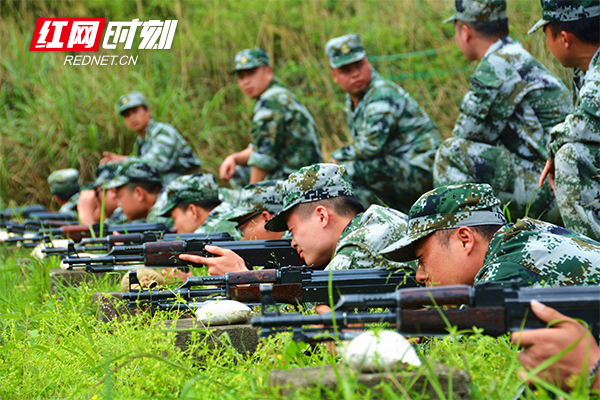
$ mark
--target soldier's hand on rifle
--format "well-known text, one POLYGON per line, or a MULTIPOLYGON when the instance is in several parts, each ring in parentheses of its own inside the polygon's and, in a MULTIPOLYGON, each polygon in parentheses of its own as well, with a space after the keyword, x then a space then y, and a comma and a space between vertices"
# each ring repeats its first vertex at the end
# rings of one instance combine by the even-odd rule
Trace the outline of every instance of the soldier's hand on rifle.
MULTIPOLYGON (((568 378, 575 374, 583 374, 587 377, 592 371, 600 359, 600 349, 596 341, 588 330, 580 323, 536 301, 531 301, 531 307, 536 316, 545 322, 560 321, 553 324, 550 328, 516 332, 511 335, 511 342, 520 344, 524 349, 519 355, 519 360, 526 369, 533 369, 565 349, 573 345, 573 348, 556 362, 536 375, 541 378, 555 384, 566 390, 573 389, 568 383, 575 382, 568 378)), ((596 378, 593 388, 600 389, 600 379, 596 378)))
POLYGON ((205 257, 189 254, 183 254, 179 255, 179 259, 198 264, 202 264, 207 266, 209 275, 223 275, 229 272, 247 271, 248 270, 243 259, 233 251, 228 249, 224 249, 213 245, 206 245, 204 249, 217 257, 205 257))
POLYGON ((121 162, 126 160, 127 156, 121 155, 115 154, 117 153, 107 152, 103 152, 103 157, 100 161, 99 164, 104 164, 110 162, 121 162))

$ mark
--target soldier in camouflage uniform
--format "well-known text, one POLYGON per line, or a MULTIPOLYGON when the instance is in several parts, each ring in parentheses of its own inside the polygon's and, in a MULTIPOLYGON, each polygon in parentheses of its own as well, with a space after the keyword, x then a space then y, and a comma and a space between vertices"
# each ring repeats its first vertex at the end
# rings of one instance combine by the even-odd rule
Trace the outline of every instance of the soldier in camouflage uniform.
POLYGON ((121 163, 115 173, 115 178, 104 185, 105 189, 115 188, 118 200, 118 204, 126 218, 131 223, 162 223, 171 228, 173 224, 171 218, 162 217, 159 212, 163 204, 166 200, 165 192, 163 191, 162 180, 158 167, 152 162, 129 160, 121 163))
MULTIPOLYGON (((246 187, 241 191, 239 200, 233 210, 223 215, 222 218, 232 222, 241 233, 243 240, 273 240, 284 239, 281 232, 272 232, 265 229, 264 224, 278 212, 282 209, 283 194, 281 181, 263 181, 246 187)), ((206 246, 207 250, 216 256, 210 257, 204 257, 192 255, 183 255, 179 257, 190 262, 207 265, 209 275, 222 275, 229 272, 242 271, 248 270, 244 261, 239 255, 232 251, 215 246, 206 246)))
POLYGON ((419 195, 432 188, 432 168, 435 152, 441 141, 439 132, 426 114, 407 92, 393 82, 384 79, 372 69, 358 35, 351 34, 329 40, 326 46, 334 81, 347 93, 345 110, 347 115, 348 126, 353 142, 349 145, 336 150, 332 154, 332 162, 346 166, 356 196, 365 207, 378 203, 407 212, 410 206, 419 195))
POLYGON ((174 127, 166 123, 157 122, 153 120, 145 98, 140 92, 134 91, 123 96, 117 101, 117 106, 128 128, 137 132, 138 137, 131 156, 120 155, 108 152, 103 152, 104 158, 99 162, 103 164, 109 162, 121 162, 127 160, 133 161, 138 160, 156 162, 165 185, 180 175, 195 173, 200 171, 201 163, 185 140, 174 127))
POLYGON ((546 148, 549 130, 558 123, 562 122, 571 109, 568 91, 561 82, 517 43, 509 37, 505 0, 463 0, 456 2, 456 14, 445 22, 454 21, 457 45, 467 60, 480 62, 471 78, 470 90, 465 96, 460 107, 460 113, 453 131, 453 137, 443 142, 437 153, 433 173, 435 186, 472 182, 490 184, 504 205, 509 203, 508 208, 513 218, 523 217, 532 198, 534 198, 529 214, 556 223, 560 223, 560 215, 549 185, 544 185, 537 194, 539 173, 542 169, 547 155, 546 148))
POLYGON ((166 191, 166 201, 158 213, 165 217, 170 216, 174 222, 173 230, 178 233, 193 233, 228 232, 235 238, 241 237, 235 228, 235 224, 226 220, 223 215, 233 209, 231 205, 220 200, 217 184, 212 174, 196 174, 180 176, 168 185, 166 191))
POLYGON ((80 194, 79 177, 79 173, 76 169, 70 168, 71 169, 66 169, 55 171, 48 177, 48 182, 52 193, 60 206, 59 212, 69 214, 73 216, 77 216, 77 204, 80 194))
POLYGON ((269 56, 264 50, 256 48, 243 50, 236 55, 234 68, 230 72, 237 74, 239 86, 246 95, 257 100, 253 116, 251 129, 252 141, 249 147, 240 152, 234 153, 225 158, 220 168, 220 178, 228 182, 237 173, 236 179, 231 183, 241 187, 264 180, 283 179, 303 166, 314 164, 322 161, 319 136, 313 118, 305 106, 301 104, 297 97, 275 77, 269 63, 269 56), (251 166, 249 180, 245 171, 243 166, 251 166))
POLYGON ((118 205, 118 200, 115 188, 105 190, 104 184, 114 179, 116 171, 120 164, 111 162, 99 166, 95 169, 94 173, 95 181, 85 184, 78 201, 77 208, 79 219, 82 224, 91 224, 98 223, 102 221, 109 224, 124 224, 127 220, 118 205), (104 206, 104 212, 102 215, 102 203, 104 206))
POLYGON ((542 19, 532 28, 531 33, 543 27, 549 49, 563 66, 575 68, 573 83, 575 108, 565 121, 552 129, 548 146, 548 161, 539 182, 543 182, 546 175, 550 173, 550 183, 554 185, 558 204, 565 227, 600 241, 600 69, 600 2, 596 0, 562 1, 542 0, 542 19))
POLYGON ((555 225, 526 217, 509 225, 500 207, 500 201, 489 184, 464 184, 440 187, 422 195, 411 208, 405 237, 380 252, 398 263, 418 259, 419 265, 416 276, 417 280, 428 285, 476 284, 488 281, 501 281, 518 280, 520 286, 600 285, 600 244, 580 234, 555 225))

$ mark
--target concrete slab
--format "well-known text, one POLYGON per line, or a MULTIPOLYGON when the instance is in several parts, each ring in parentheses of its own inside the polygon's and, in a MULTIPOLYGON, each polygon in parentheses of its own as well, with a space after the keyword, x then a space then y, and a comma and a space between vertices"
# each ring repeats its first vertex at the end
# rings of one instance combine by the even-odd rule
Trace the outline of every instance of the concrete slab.
POLYGON ((91 283, 96 282, 104 278, 108 274, 109 278, 115 282, 113 283, 119 282, 122 274, 112 273, 89 273, 82 270, 73 270, 51 269, 49 279, 50 289, 52 293, 56 293, 60 287, 69 286, 77 286, 83 283, 91 283))
MULTIPOLYGON (((353 373, 348 366, 337 365, 335 370, 331 365, 321 366, 295 369, 291 370, 271 370, 270 375, 270 386, 279 388, 281 396, 289 397, 295 392, 307 387, 318 387, 332 391, 337 393, 338 383, 341 379, 353 379, 361 386, 378 391, 380 386, 384 384, 405 397, 409 391, 421 393, 423 398, 434 399, 440 398, 426 376, 418 370, 408 371, 404 365, 400 366, 397 371, 390 373, 353 373)), ((446 398, 461 399, 470 399, 470 379, 466 371, 457 369, 451 369, 444 365, 438 364, 433 366, 440 385, 446 398)))
POLYGON ((187 350, 192 339, 192 334, 194 331, 198 332, 198 341, 206 341, 208 348, 213 349, 221 348, 229 342, 241 355, 250 355, 254 353, 258 345, 258 327, 253 327, 249 324, 240 324, 216 326, 208 328, 194 318, 186 318, 170 321, 166 321, 165 325, 167 329, 177 330, 176 345, 184 351, 187 350), (229 341, 220 337, 226 332, 229 337, 229 341))

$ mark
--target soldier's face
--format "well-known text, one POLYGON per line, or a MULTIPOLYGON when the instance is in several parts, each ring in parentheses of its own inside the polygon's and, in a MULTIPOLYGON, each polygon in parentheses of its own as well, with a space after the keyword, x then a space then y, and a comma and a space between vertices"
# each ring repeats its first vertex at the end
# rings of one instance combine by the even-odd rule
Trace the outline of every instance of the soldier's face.
POLYGON ((371 66, 366 57, 361 60, 341 67, 332 69, 332 73, 334 82, 340 85, 341 88, 352 97, 357 97, 365 91, 372 79, 372 75, 371 66))
POLYGON ((145 108, 142 106, 139 106, 126 110, 122 113, 126 126, 130 129, 137 132, 145 132, 146 128, 149 123, 151 118, 151 114, 150 110, 145 108))
POLYGON ((273 73, 270 67, 263 65, 253 69, 238 71, 237 74, 239 87, 245 94, 252 98, 258 98, 264 93, 270 84, 273 78, 273 73))
POLYGON ((571 61, 568 50, 568 46, 566 46, 568 34, 564 31, 558 33, 555 38, 552 31, 548 25, 543 27, 546 38, 547 47, 550 51, 557 60, 565 67, 569 68, 578 66, 571 61))
POLYGON ((102 187, 96 188, 96 191, 98 200, 101 205, 103 200, 104 202, 105 218, 110 218, 118 206, 118 200, 115 188, 105 189, 107 190, 103 192, 102 187))
POLYGON ((464 258, 464 249, 461 242, 451 237, 447 245, 441 243, 435 233, 419 241, 415 247, 415 254, 418 260, 418 269, 416 275, 416 279, 421 283, 427 286, 464 284, 473 285, 475 275, 470 267, 470 260, 464 258))
POLYGON ((313 265, 317 267, 323 266, 329 263, 335 250, 335 246, 339 237, 332 238, 330 233, 323 228, 323 221, 318 211, 319 205, 308 218, 303 219, 297 211, 286 212, 285 216, 289 231, 292 233, 293 237, 291 244, 293 248, 297 250, 299 255, 304 261, 306 265, 313 265))
POLYGON ((202 221, 198 221, 193 212, 192 205, 189 205, 187 209, 184 212, 180 207, 175 207, 171 212, 171 217, 174 221, 173 230, 177 233, 193 233, 199 226, 203 224, 206 218, 202 221))
POLYGON ((130 191, 126 186, 122 186, 116 189, 116 191, 118 202, 118 206, 122 208, 122 211, 128 221, 133 221, 138 219, 145 218, 148 214, 148 212, 140 198, 139 187, 137 187, 133 190, 130 191))
POLYGON ((470 44, 471 32, 469 27, 460 21, 455 21, 454 30, 455 28, 455 41, 460 50, 467 61, 472 61, 477 60, 477 55, 470 44))

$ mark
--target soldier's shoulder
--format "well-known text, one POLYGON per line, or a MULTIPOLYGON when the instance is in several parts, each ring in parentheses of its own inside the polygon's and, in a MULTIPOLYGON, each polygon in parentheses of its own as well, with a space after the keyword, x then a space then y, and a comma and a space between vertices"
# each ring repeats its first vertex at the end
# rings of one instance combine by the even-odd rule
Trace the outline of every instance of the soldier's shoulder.
POLYGON ((368 91, 365 96, 365 102, 371 102, 378 101, 384 99, 396 99, 404 97, 406 93, 400 86, 390 80, 383 78, 379 76, 374 77, 372 82, 371 87, 368 91))
POLYGON ((588 113, 596 117, 600 118, 600 65, 594 65, 588 72, 586 75, 586 83, 579 92, 581 108, 588 113))
POLYGON ((176 128, 169 124, 164 122, 154 122, 154 123, 151 128, 151 131, 156 135, 160 134, 163 135, 167 135, 174 136, 179 135, 179 133, 176 128))
POLYGON ((257 105, 258 108, 272 108, 285 107, 297 100, 296 99, 292 92, 287 88, 281 84, 277 84, 270 87, 261 95, 257 105))

